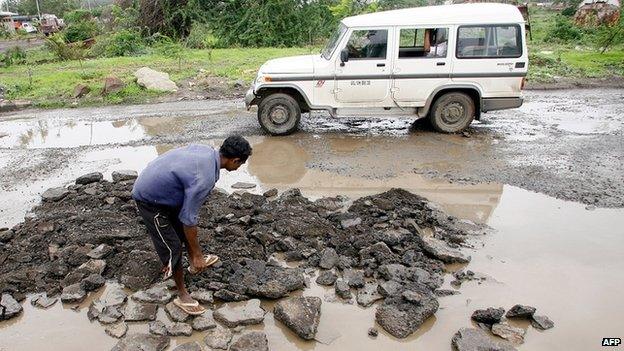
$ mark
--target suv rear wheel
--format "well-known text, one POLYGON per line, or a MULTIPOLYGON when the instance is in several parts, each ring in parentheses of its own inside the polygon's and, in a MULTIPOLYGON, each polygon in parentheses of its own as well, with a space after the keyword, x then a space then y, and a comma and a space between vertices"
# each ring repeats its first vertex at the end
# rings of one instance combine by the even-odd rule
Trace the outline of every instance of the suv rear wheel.
POLYGON ((261 126, 265 131, 272 135, 287 135, 292 133, 298 129, 301 113, 300 107, 296 100, 288 94, 280 93, 276 93, 263 98, 258 107, 258 119, 261 126))
POLYGON ((458 92, 451 92, 443 95, 436 100, 430 112, 429 118, 434 129, 439 132, 452 133, 461 132, 470 125, 475 115, 475 104, 471 97, 464 93, 458 92))

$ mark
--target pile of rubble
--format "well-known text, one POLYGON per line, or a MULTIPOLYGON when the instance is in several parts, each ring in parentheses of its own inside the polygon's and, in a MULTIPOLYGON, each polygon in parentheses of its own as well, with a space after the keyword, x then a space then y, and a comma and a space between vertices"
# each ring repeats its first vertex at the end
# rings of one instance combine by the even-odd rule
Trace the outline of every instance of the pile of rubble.
POLYGON ((15 301, 22 301, 27 293, 41 293, 31 301, 39 307, 51 306, 59 295, 63 302, 80 302, 92 291, 101 288, 107 280, 119 282, 107 284, 106 293, 89 307, 89 318, 107 326, 107 334, 116 337, 123 337, 127 331, 126 321, 150 321, 150 334, 127 335, 116 348, 121 351, 137 343, 168 344, 168 336, 189 334, 196 330, 207 331, 206 341, 212 348, 249 349, 266 349, 266 336, 259 332, 248 333, 230 345, 232 332, 228 329, 262 322, 265 314, 258 299, 280 299, 273 312, 275 317, 303 339, 314 339, 320 316, 321 299, 311 297, 288 297, 291 292, 305 288, 310 277, 317 275, 316 283, 333 287, 338 300, 354 300, 365 308, 377 302, 376 322, 394 337, 404 338, 415 332, 438 308, 437 296, 447 295, 448 291, 441 290, 444 263, 468 262, 469 258, 459 251, 469 234, 481 233, 485 228, 448 216, 424 198, 399 189, 359 199, 348 206, 346 199, 339 197, 310 200, 302 196, 299 190, 291 189, 278 196, 274 189, 261 196, 241 191, 230 195, 215 189, 200 214, 200 241, 205 251, 219 255, 221 262, 201 275, 187 277, 188 289, 203 303, 242 301, 233 305, 226 303, 200 317, 191 318, 171 303, 170 282, 159 282, 161 266, 131 198, 131 191, 136 172, 113 172, 113 182, 105 181, 101 172, 81 176, 69 187, 50 189, 43 194, 43 201, 24 222, 11 229, 0 230, 0 289, 2 296, 0 320, 18 315, 15 301), (156 321, 157 308, 164 308, 171 320, 156 321), (281 260, 300 262, 297 268, 288 267, 281 260), (122 286, 136 292, 128 298, 122 286))

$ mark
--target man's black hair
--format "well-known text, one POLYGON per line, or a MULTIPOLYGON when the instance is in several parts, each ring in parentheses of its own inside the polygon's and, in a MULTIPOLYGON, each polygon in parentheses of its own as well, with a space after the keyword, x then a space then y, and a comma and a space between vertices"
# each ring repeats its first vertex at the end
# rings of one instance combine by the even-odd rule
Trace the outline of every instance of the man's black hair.
POLYGON ((228 136, 220 147, 219 151, 221 155, 227 158, 240 158, 241 162, 245 162, 252 153, 252 148, 247 140, 239 135, 228 136))

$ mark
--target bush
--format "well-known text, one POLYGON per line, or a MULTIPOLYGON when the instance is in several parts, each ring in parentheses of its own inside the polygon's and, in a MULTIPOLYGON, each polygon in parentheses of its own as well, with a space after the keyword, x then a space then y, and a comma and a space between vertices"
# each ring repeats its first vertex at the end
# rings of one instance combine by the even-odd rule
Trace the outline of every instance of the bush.
POLYGON ((571 17, 575 15, 576 11, 576 7, 568 7, 563 10, 562 9, 561 15, 568 17, 571 17))
POLYGON ((175 59, 178 64, 178 69, 180 69, 182 57, 184 52, 184 48, 179 42, 171 40, 171 39, 166 37, 162 37, 162 39, 157 43, 156 43, 155 47, 158 53, 168 58, 175 59))
POLYGON ((67 60, 80 60, 81 66, 83 60, 85 56, 85 50, 81 46, 77 45, 71 45, 67 43, 63 35, 58 33, 46 38, 45 46, 59 59, 64 61, 67 60))
POLYGON ((66 41, 71 43, 81 41, 92 38, 98 33, 98 27, 97 23, 93 20, 85 20, 69 24, 63 32, 65 37, 66 41))
POLYGON ((15 46, 10 48, 0 57, 0 61, 4 63, 7 67, 14 64, 24 64, 26 61, 27 55, 25 50, 18 46, 15 46))
POLYGON ((208 25, 200 22, 195 22, 192 26, 189 35, 186 40, 186 46, 190 48, 199 49, 209 49, 214 48, 218 46, 218 40, 213 34, 208 25))
POLYGON ((133 56, 141 54, 145 52, 145 44, 143 39, 138 31, 128 30, 121 30, 117 32, 106 36, 98 36, 96 43, 92 49, 92 54, 99 57, 103 56, 107 57, 128 56, 133 56))
POLYGON ((578 41, 582 36, 582 31, 577 27, 567 18, 563 16, 558 16, 555 22, 554 27, 551 31, 552 37, 556 38, 563 42, 569 42, 578 41))

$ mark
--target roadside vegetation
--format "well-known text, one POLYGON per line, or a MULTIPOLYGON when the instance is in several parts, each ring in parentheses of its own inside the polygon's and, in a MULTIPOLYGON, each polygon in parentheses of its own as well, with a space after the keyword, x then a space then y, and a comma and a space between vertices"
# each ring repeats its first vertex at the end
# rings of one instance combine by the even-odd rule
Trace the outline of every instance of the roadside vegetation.
MULTIPOLYGON (((270 58, 318 52, 341 18, 356 14, 396 8, 425 5, 425 0, 379 0, 375 2, 359 0, 320 0, 316 1, 286 0, 183 1, 169 0, 147 4, 139 0, 128 0, 90 11, 73 7, 60 9, 66 25, 63 31, 44 39, 46 45, 27 50, 11 47, 0 54, 0 85, 6 99, 30 99, 36 107, 47 107, 144 102, 159 97, 162 93, 141 89, 134 81, 133 72, 144 66, 169 73, 182 91, 205 88, 209 77, 217 77, 231 86, 249 84, 261 64, 270 58), (126 85, 122 90, 106 95, 101 94, 104 79, 110 76, 119 77, 126 85), (91 92, 79 99, 73 98, 74 88, 80 84, 88 86, 91 92)), ((587 28, 576 27, 572 19, 576 5, 572 0, 567 10, 556 12, 531 6, 532 39, 529 43, 530 58, 529 83, 555 83, 562 80, 579 80, 594 78, 624 78, 624 32, 622 19, 616 26, 587 28)), ((21 0, 21 6, 30 6, 30 0, 21 0)), ((15 40, 4 33, 0 33, 7 40, 15 40)))

